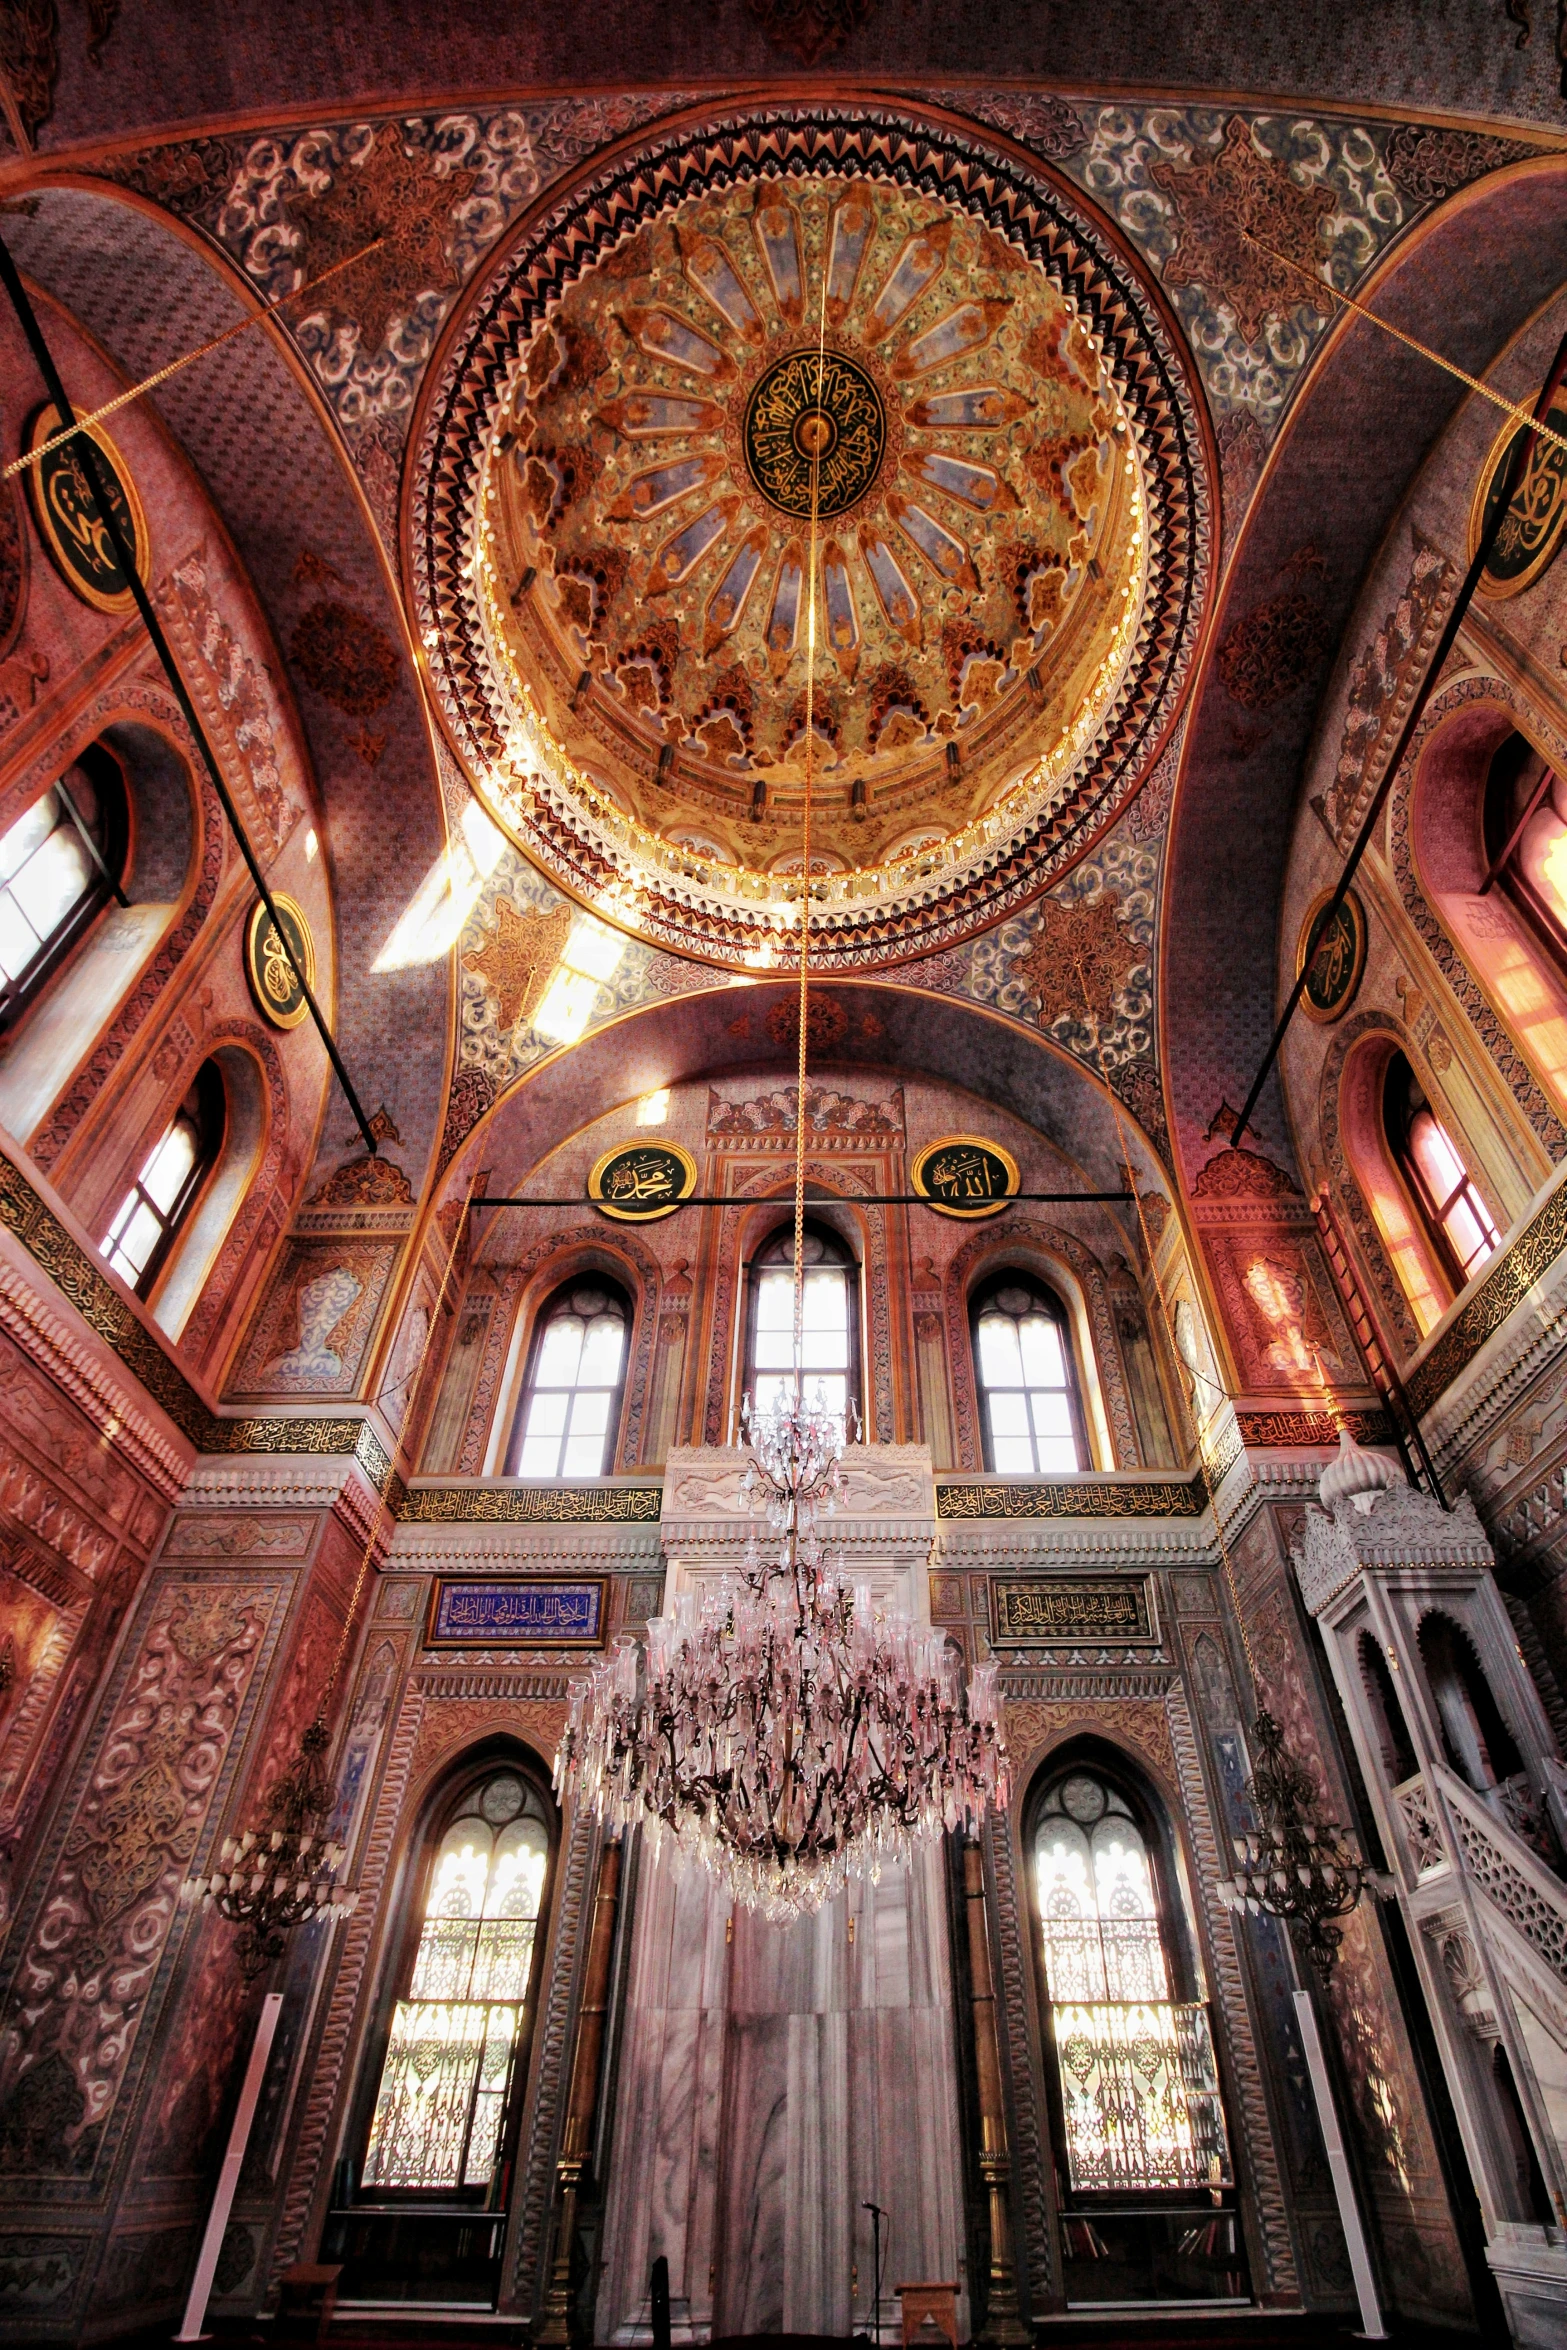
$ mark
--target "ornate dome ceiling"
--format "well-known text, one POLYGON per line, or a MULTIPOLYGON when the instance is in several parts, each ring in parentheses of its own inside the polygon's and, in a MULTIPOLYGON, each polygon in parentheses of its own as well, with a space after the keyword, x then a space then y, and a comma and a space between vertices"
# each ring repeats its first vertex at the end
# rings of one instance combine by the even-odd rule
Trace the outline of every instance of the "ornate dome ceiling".
POLYGON ((510 836, 573 894, 658 944, 757 969, 786 957, 796 927, 807 745, 812 459, 819 459, 812 823, 814 955, 823 966, 864 967, 950 944, 1035 892, 1084 850, 1135 791, 1172 719, 1188 667, 1208 570, 1208 475, 1195 413, 1156 304, 1078 200, 944 124, 766 116, 664 136, 579 188, 508 244, 452 333, 422 418, 412 531, 413 589, 441 708, 481 794, 510 836))

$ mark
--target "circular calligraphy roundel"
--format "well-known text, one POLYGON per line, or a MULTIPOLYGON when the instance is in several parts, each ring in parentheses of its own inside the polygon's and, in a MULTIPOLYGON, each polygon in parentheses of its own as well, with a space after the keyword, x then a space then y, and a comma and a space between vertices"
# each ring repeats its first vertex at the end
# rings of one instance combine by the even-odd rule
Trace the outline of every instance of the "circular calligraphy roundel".
POLYGON ((315 983, 314 944, 304 912, 291 897, 273 892, 278 921, 286 931, 293 962, 264 903, 258 899, 247 922, 245 936, 245 964, 247 980, 257 1006, 270 1024, 282 1030, 292 1029, 308 1016, 308 1003, 297 972, 300 968, 312 989, 315 983))
MULTIPOLYGON (((1307 1017, 1322 1024, 1336 1021, 1348 1007, 1359 987, 1367 951, 1367 921, 1360 901, 1351 891, 1324 927, 1318 939, 1300 1004, 1307 1017)), ((1319 893, 1306 912, 1297 946, 1297 974, 1304 963, 1312 927, 1335 893, 1331 888, 1319 893)))
POLYGON ((677 1144, 661 1141, 618 1146, 598 1159, 588 1177, 588 1195, 600 1212, 620 1222, 650 1222, 672 1214, 695 1190, 698 1171, 693 1155, 677 1144))
POLYGON ((792 517, 810 518, 813 462, 819 470, 818 514, 822 520, 834 518, 856 505, 876 481, 886 448, 887 426, 882 398, 868 371, 842 352, 799 350, 777 360, 758 380, 747 404, 743 432, 747 466, 755 485, 773 506, 792 517))

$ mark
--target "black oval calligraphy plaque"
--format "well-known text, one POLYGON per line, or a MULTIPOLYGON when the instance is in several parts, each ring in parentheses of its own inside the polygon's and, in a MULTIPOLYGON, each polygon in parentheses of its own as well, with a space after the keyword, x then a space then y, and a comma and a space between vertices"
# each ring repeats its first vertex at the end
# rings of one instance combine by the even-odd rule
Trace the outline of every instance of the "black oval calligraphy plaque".
MULTIPOLYGON (((257 1006, 271 1025, 287 1031, 306 1019, 309 1007, 296 971, 264 903, 257 900, 246 925, 245 962, 247 980, 257 1006)), ((278 919, 287 932, 288 945, 312 989, 315 982, 313 941, 304 912, 292 898, 273 892, 278 919)))
MULTIPOLYGON (((26 479, 37 528, 56 568, 74 593, 101 612, 120 613, 133 608, 132 591, 118 561, 84 466, 80 433, 26 468, 26 479)), ((96 429, 90 434, 99 456, 115 520, 144 578, 148 567, 148 531, 143 511, 127 467, 107 435, 96 429)), ((29 453, 60 431, 59 414, 47 404, 31 419, 26 444, 29 453)))
MULTIPOLYGON (((1350 892, 1322 931, 1313 954, 1310 972, 1301 998, 1301 1008, 1311 1020, 1326 1024, 1338 1019, 1348 1007, 1360 985, 1367 949, 1367 926, 1363 908, 1354 893, 1350 892)), ((1329 888, 1318 895, 1307 910, 1297 945, 1297 975, 1304 961, 1313 923, 1335 894, 1329 888)))
MULTIPOLYGON (((1537 440, 1483 573, 1478 591, 1485 597, 1498 600, 1520 594, 1532 586, 1558 554, 1567 520, 1567 449, 1555 442, 1537 440)), ((1505 426, 1493 446, 1472 503, 1469 543, 1471 559, 1500 501, 1503 484, 1523 427, 1505 426)), ((1552 431, 1567 437, 1567 391, 1557 394, 1546 420, 1552 431)))
POLYGON ((1004 1208, 1020 1187, 1019 1168, 1009 1153, 994 1141, 967 1135, 947 1136, 923 1148, 914 1159, 910 1172, 911 1188, 939 1213, 968 1220, 990 1217, 1004 1208))
POLYGON ((677 1144, 659 1140, 618 1146, 598 1159, 588 1178, 588 1195, 601 1212, 619 1221, 650 1222, 674 1212, 695 1190, 698 1170, 693 1156, 677 1144))

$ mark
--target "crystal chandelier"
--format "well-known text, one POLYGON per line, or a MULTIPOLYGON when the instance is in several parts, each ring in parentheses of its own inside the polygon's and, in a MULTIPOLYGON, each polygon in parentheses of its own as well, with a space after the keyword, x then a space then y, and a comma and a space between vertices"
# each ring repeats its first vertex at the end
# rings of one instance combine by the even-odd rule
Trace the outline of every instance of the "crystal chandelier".
POLYGON ((1337 1821, 1316 1819, 1313 1807, 1317 1791, 1313 1775, 1286 1749, 1278 1722, 1266 1710, 1258 1715, 1251 1734, 1259 1757, 1245 1789, 1262 1832, 1233 1838, 1237 1871, 1216 1886, 1221 1901, 1233 1912, 1270 1915, 1287 1921, 1314 1966, 1325 1978, 1336 1957, 1343 1935, 1331 1921, 1349 1914, 1365 1895, 1382 1898, 1394 1889, 1387 1874, 1366 1867, 1352 1841, 1343 1840, 1337 1821))
POLYGON ((354 1909, 358 1896, 335 1885, 335 1872, 345 1857, 344 1849, 317 1832, 317 1824, 332 1810, 335 1792, 321 1765, 331 1737, 320 1717, 302 1735, 300 1753, 272 1787, 263 1806, 263 1827, 225 1838, 219 1853, 220 1868, 208 1876, 191 1876, 182 1883, 180 1897, 185 1905, 212 1908, 242 1928, 234 1945, 245 1980, 254 1980, 283 1953, 289 1931, 323 1913, 334 1921, 354 1909))
POLYGON ((764 1504, 774 1542, 764 1547, 753 1533, 741 1577, 721 1576, 699 1605, 688 1592, 649 1626, 645 1672, 630 1636, 573 1691, 555 1779, 614 1829, 642 1820, 702 1863, 740 1904, 783 1924, 818 1907, 854 1875, 878 1876, 885 1861, 906 1858, 916 1840, 964 1826, 976 1832, 988 1806, 1007 1802, 1007 1762, 1001 1734, 995 1660, 977 1666, 966 1687, 943 1634, 876 1606, 868 1578, 846 1579, 825 1560, 817 1523, 837 1505, 845 1427, 818 1392, 813 1404, 794 1399, 744 1416, 751 1458, 741 1490, 764 1504))

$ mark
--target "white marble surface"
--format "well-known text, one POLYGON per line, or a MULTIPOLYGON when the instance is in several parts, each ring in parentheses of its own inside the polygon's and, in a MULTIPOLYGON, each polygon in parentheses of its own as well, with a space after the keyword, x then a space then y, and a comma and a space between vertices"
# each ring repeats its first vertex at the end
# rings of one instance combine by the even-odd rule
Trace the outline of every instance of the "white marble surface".
POLYGON ((630 2344, 650 2339, 646 2295, 652 2259, 668 2257, 676 2339, 781 2332, 845 2336, 870 2318, 871 2248, 867 2199, 887 2209, 884 2319, 895 2322, 894 2286, 905 2280, 962 2276, 963 2220, 956 2044, 940 1853, 929 1848, 876 1884, 859 1883, 814 1917, 782 1930, 730 1904, 699 1870, 681 1867, 667 1845, 661 1862, 641 1871, 611 2164, 597 2338, 630 2344))

